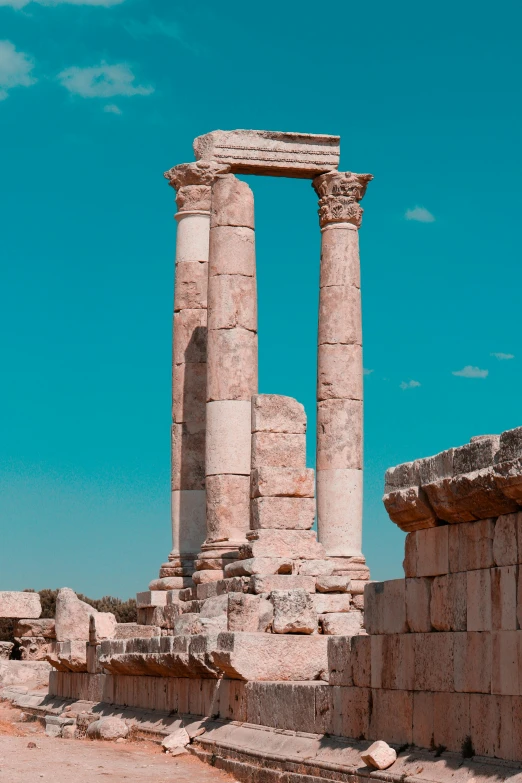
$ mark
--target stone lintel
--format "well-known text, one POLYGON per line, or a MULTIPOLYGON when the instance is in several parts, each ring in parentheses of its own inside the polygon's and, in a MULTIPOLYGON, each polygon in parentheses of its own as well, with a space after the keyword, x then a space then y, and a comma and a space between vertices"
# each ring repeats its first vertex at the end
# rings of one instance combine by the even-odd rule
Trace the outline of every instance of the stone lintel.
POLYGON ((272 131, 242 130, 223 131, 217 130, 196 138, 193 145, 196 159, 215 162, 229 165, 232 173, 241 173, 311 179, 321 174, 338 168, 340 153, 340 136, 272 131))

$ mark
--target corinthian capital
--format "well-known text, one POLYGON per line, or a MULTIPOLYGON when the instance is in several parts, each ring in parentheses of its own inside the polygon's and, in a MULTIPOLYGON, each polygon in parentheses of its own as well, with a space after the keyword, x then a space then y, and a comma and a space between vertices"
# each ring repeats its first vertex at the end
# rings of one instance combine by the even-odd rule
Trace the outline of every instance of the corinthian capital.
POLYGON ((368 183, 374 178, 372 174, 359 174, 348 172, 331 171, 317 177, 313 180, 312 184, 319 197, 319 216, 321 229, 329 223, 350 222, 358 228, 361 226, 363 210, 358 203, 365 194, 368 183))
POLYGON ((164 173, 164 177, 168 180, 170 186, 177 190, 176 201, 178 212, 197 211, 210 212, 211 185, 218 176, 229 172, 229 166, 209 161, 196 161, 198 162, 181 164, 172 168, 164 173))

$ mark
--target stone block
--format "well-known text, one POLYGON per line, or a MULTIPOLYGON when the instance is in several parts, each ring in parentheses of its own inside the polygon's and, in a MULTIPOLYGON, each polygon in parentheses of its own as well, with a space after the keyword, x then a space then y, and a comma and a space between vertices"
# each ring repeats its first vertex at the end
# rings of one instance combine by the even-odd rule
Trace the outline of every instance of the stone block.
POLYGON ((360 345, 334 344, 324 344, 318 354, 317 400, 336 399, 347 399, 362 400, 362 381, 363 377, 362 364, 362 349, 360 345))
POLYGON ((205 363, 207 356, 207 309, 185 309, 174 313, 174 325, 173 354, 175 363, 205 363))
POLYGON ((306 414, 303 405, 291 397, 273 394, 255 394, 252 399, 252 432, 284 433, 291 434, 306 434, 306 414))
POLYGON ((243 275, 249 277, 255 277, 256 271, 255 242, 255 235, 254 230, 248 227, 215 226, 210 232, 209 276, 222 275, 243 275))
POLYGON ((491 573, 490 569, 481 569, 483 570, 470 571, 466 573, 467 583, 467 631, 491 631, 492 627, 491 579, 491 573))
POLYGON ((172 406, 173 422, 180 424, 186 422, 205 424, 206 398, 206 383, 207 367, 206 363, 185 363, 173 365, 172 406))
POLYGON ((413 742, 416 747, 429 748, 433 746, 434 740, 434 719, 433 700, 434 694, 430 692, 413 692, 413 742))
POLYGON ((179 424, 175 423, 172 426, 171 453, 171 487, 172 491, 187 490, 203 490, 205 483, 205 434, 204 425, 191 421, 179 424))
POLYGON ((340 151, 338 136, 334 136, 268 131, 244 130, 225 131, 217 130, 196 138, 194 144, 196 160, 207 160, 229 165, 232 171, 244 173, 303 178, 312 178, 338 167, 340 151))
POLYGON ((256 432, 252 436, 252 445, 251 464, 252 470, 261 467, 278 467, 304 469, 306 465, 306 436, 302 434, 256 432))
POLYGON ((333 285, 320 288, 319 309, 319 322, 318 345, 330 344, 362 345, 361 312, 361 298, 359 288, 351 285, 333 285))
POLYGON ((249 477, 245 475, 226 475, 208 475, 206 479, 207 536, 208 542, 229 540, 233 542, 244 540, 245 535, 249 528, 250 510, 249 487, 249 477))
POLYGON ((478 521, 465 523, 457 525, 458 539, 452 552, 451 571, 468 571, 494 567, 493 546, 495 523, 493 519, 485 519, 478 521))
POLYGON ((361 753, 361 759, 367 766, 376 769, 383 770, 392 766, 395 762, 397 758, 397 754, 395 750, 389 746, 385 741, 376 741, 363 753, 361 753))
POLYGON ((340 469, 362 469, 362 402, 354 400, 336 400, 319 401, 317 408, 317 423, 319 435, 317 446, 317 471, 340 469))
POLYGON ((358 738, 360 740, 366 739, 370 736, 369 718, 372 713, 373 693, 367 688, 345 687, 333 687, 332 691, 333 709, 332 733, 344 737, 358 738))
MULTIPOLYGON (((414 690, 415 636, 411 634, 392 634, 390 635, 382 635, 374 638, 381 644, 380 688, 399 690, 414 690)), ((374 662, 378 661, 378 648, 374 651, 375 644, 372 639, 372 687, 374 687, 375 676, 378 671, 374 673, 374 662)))
POLYGON ((264 466, 253 470, 251 476, 251 498, 270 497, 314 498, 314 470, 306 468, 300 469, 264 466))
POLYGON ((420 460, 398 464, 388 469, 385 474, 385 493, 388 493, 395 489, 406 488, 416 486, 420 486, 421 482, 420 478, 419 467, 420 460))
POLYGON ((406 617, 408 626, 410 631, 415 632, 427 633, 431 631, 430 610, 431 584, 431 580, 427 578, 406 578, 405 583, 406 617))
POLYGON ((219 474, 250 475, 250 402, 241 400, 210 401, 207 405, 206 464, 207 476, 219 474))
POLYGON ((315 587, 318 592, 323 593, 350 593, 351 582, 350 578, 346 576, 335 576, 318 576, 315 580, 315 587))
POLYGON ((260 610, 261 596, 242 593, 230 593, 226 596, 228 601, 227 607, 228 627, 228 631, 233 632, 259 632, 260 610))
POLYGON ((280 574, 292 574, 293 562, 291 558, 263 557, 261 558, 252 558, 244 560, 238 560, 226 565, 224 570, 226 578, 237 576, 269 575, 280 574))
POLYGON ((517 630, 517 594, 518 566, 513 565, 499 568, 492 568, 490 572, 491 576, 491 619, 493 631, 513 631, 517 630))
POLYGON ((443 746, 451 751, 461 753, 464 741, 470 736, 470 701, 468 693, 433 693, 433 741, 436 747, 443 746))
POLYGON ((372 690, 372 706, 368 739, 376 739, 385 736, 391 743, 412 744, 413 702, 413 694, 407 691, 395 690, 372 690))
POLYGON ((500 435, 499 448, 495 456, 495 463, 501 463, 517 459, 518 457, 522 456, 522 427, 518 427, 513 429, 505 431, 500 435))
POLYGON ((247 534, 248 542, 240 547, 240 556, 246 559, 256 557, 277 557, 307 560, 325 559, 324 547, 318 542, 314 531, 288 530, 256 530, 247 534))
POLYGON ((114 639, 147 638, 150 638, 161 635, 161 629, 153 626, 140 625, 139 623, 118 623, 116 626, 114 639))
POLYGON ((238 327, 233 329, 213 329, 208 332, 207 393, 207 401, 232 400, 248 401, 250 407, 250 398, 257 390, 258 378, 257 361, 258 345, 257 334, 253 331, 238 327))
MULTIPOLYGON (((207 262, 209 254, 209 243, 208 239, 210 223, 210 214, 200 214, 180 213, 178 212, 176 216, 177 223, 176 250, 176 263, 193 262, 207 262)), ((208 200, 208 206, 210 206, 210 197, 208 200)))
POLYGON ((177 312, 186 309, 205 309, 207 305, 208 269, 208 265, 206 262, 194 261, 176 263, 174 301, 174 311, 177 312))
POLYGON ((187 490, 183 489, 171 491, 171 516, 173 539, 174 546, 184 551, 194 553, 199 551, 206 537, 206 494, 204 489, 194 490, 187 490))
POLYGON ((137 593, 136 598, 137 608, 162 607, 167 604, 167 593, 163 591, 151 591, 150 590, 137 593))
POLYGON ((517 511, 518 506, 514 501, 507 498, 497 487, 494 467, 481 470, 463 474, 424 485, 424 489, 435 514, 441 519, 451 523, 471 522, 517 511))
POLYGON ((495 565, 500 566, 507 566, 519 563, 517 541, 517 520, 518 514, 500 515, 494 524, 493 551, 493 557, 495 565))
POLYGON ((217 226, 240 226, 254 229, 254 203, 253 194, 247 183, 238 179, 232 174, 220 176, 212 185, 211 208, 211 217, 210 222, 211 230, 217 226))
POLYGON ((364 611, 364 596, 363 594, 359 594, 353 595, 352 593, 352 604, 354 608, 359 610, 364 611))
POLYGON ((321 635, 222 633, 218 637, 218 648, 211 653, 212 660, 226 676, 232 679, 241 679, 249 681, 307 681, 316 680, 328 671, 327 645, 328 638, 321 635))
POLYGON ((492 645, 491 693, 503 695, 519 695, 521 691, 522 679, 520 675, 522 660, 522 632, 514 630, 506 630, 491 633, 492 645))
POLYGON ((210 583, 216 582, 224 579, 224 572, 221 570, 211 569, 206 570, 202 570, 198 571, 193 574, 193 581, 197 586, 210 583))
POLYGON ((403 566, 405 577, 417 577, 417 543, 416 532, 410 532, 405 539, 405 556, 403 562, 403 566))
POLYGON ((334 636, 328 639, 328 681, 331 686, 337 686, 342 685, 349 686, 353 685, 352 661, 353 651, 352 645, 353 641, 356 637, 350 634, 344 635, 334 636))
POLYGON ((56 639, 55 626, 55 619, 36 619, 26 618, 24 619, 19 619, 14 628, 14 636, 19 637, 41 637, 47 639, 56 639))
MULTIPOLYGON (((295 568, 300 575, 306 575, 318 577, 332 576, 334 569, 334 563, 329 559, 324 560, 305 560, 296 564, 295 568)), ((342 578, 347 578, 343 576, 342 578)))
POLYGON ((363 623, 363 616, 362 612, 353 610, 348 612, 319 614, 318 618, 323 634, 328 635, 347 636, 351 634, 357 634, 361 630, 363 623))
POLYGON ((351 655, 353 684, 360 688, 366 688, 370 687, 371 670, 371 637, 363 634, 352 637, 352 657, 351 655))
POLYGON ((499 464, 494 465, 494 479, 496 487, 502 494, 506 498, 515 502, 519 507, 522 503, 522 458, 518 457, 517 459, 499 464))
POLYGON ((313 577, 294 575, 279 574, 271 575, 258 575, 251 576, 251 590, 256 594, 268 594, 275 590, 281 590, 285 591, 292 590, 303 590, 309 593, 315 593, 315 581, 313 577))
POLYGON ((399 528, 405 532, 409 532, 437 526, 438 520, 430 505, 426 494, 421 487, 410 487, 406 488, 395 489, 384 495, 383 502, 390 519, 397 524, 399 528))
POLYGON ((322 232, 321 241, 320 284, 321 288, 332 286, 354 286, 360 289, 360 264, 358 231, 333 229, 322 232))
POLYGON ((416 541, 417 559, 416 576, 421 577, 438 576, 449 572, 448 526, 445 525, 426 530, 420 530, 416 532, 416 541))
POLYGON ((430 618, 431 624, 437 631, 465 631, 467 627, 467 580, 465 572, 434 577, 431 587, 430 618))
POLYGON ((23 619, 21 618, 35 619, 39 618, 42 610, 41 606, 40 597, 38 593, 11 591, 0 591, 0 618, 23 619))
POLYGON ((68 588, 63 588, 58 591, 56 602, 55 629, 57 642, 74 641, 89 641, 89 633, 90 618, 94 617, 94 630, 98 641, 113 638, 117 623, 115 616, 111 613, 98 611, 88 604, 79 600, 74 592, 68 588))
POLYGON ((315 517, 315 500, 311 498, 279 497, 265 497, 252 499, 250 507, 250 528, 254 530, 259 529, 297 529, 306 530, 312 528, 315 517))
POLYGON ((274 609, 272 628, 274 634, 311 634, 317 631, 317 614, 310 593, 303 589, 280 590, 276 589, 271 592, 271 599, 274 609))
POLYGON ((316 593, 313 597, 315 607, 318 614, 339 613, 349 612, 353 611, 351 603, 351 595, 347 593, 342 594, 330 593, 316 593))
POLYGON ((240 275, 218 275, 212 277, 208 298, 208 330, 216 330, 241 328, 257 333, 257 293, 256 278, 240 275))
POLYGON ((427 691, 440 691, 449 692, 454 691, 454 633, 442 633, 415 634, 414 669, 414 690, 427 691))
MULTIPOLYGON (((319 470, 316 477, 317 489, 317 514, 319 535, 330 558, 336 558, 341 565, 340 570, 344 570, 348 557, 360 555, 361 547, 361 532, 357 526, 347 527, 345 520, 362 518, 363 480, 362 469, 346 469, 319 470)), ((352 578, 356 578, 356 574, 351 574, 352 578)))
POLYGON ((369 634, 377 634, 406 633, 408 629, 406 617, 405 592, 405 581, 400 579, 383 582, 374 582, 366 585, 364 594, 365 604, 365 626, 369 634))
POLYGON ((511 759, 513 749, 513 722, 512 697, 492 695, 470 694, 470 733, 476 756, 489 756, 504 759, 511 759))
POLYGON ((500 436, 495 435, 491 436, 479 436, 476 438, 472 438, 471 442, 453 450, 453 475, 456 476, 460 474, 469 473, 487 468, 493 464, 500 445, 500 436))

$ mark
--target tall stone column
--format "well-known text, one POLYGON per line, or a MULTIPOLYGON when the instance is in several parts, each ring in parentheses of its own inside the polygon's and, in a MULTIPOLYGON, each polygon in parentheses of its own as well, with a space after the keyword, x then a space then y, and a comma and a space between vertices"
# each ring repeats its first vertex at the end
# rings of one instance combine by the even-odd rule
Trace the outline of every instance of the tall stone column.
POLYGON ((243 543, 249 527, 251 439, 251 396, 257 393, 258 368, 257 305, 255 262, 253 194, 249 186, 232 175, 218 176, 212 187, 208 297, 208 333, 206 417, 206 479, 207 536, 197 566, 205 575, 194 576, 195 580, 218 579, 226 563, 237 558, 237 547, 243 543))
POLYGON ((178 211, 175 216, 177 223, 173 333, 172 390, 172 457, 171 474, 172 496, 171 512, 173 548, 168 562, 161 567, 160 574, 164 582, 157 587, 181 587, 188 582, 194 569, 193 562, 206 536, 205 471, 205 413, 207 370, 207 298, 211 185, 217 175, 228 172, 228 166, 210 162, 200 162, 177 165, 165 173, 165 177, 177 192, 176 201, 178 211))
POLYGON ((319 214, 321 230, 320 300, 319 307, 317 403, 317 461, 316 465, 318 536, 328 556, 338 558, 340 570, 346 557, 346 569, 350 571, 350 562, 359 569, 365 565, 362 555, 363 433, 363 395, 362 336, 358 231, 363 211, 358 202, 362 199, 372 175, 333 171, 319 176, 312 183, 319 197, 319 214))

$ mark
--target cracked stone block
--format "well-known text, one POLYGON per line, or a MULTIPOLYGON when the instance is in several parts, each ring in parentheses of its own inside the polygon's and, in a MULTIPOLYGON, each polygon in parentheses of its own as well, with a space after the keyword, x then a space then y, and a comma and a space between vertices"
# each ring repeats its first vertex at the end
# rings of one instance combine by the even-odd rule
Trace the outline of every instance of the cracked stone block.
POLYGON ((306 634, 311 634, 317 631, 317 615, 312 598, 306 590, 300 589, 293 590, 272 590, 271 599, 274 607, 273 632, 277 634, 287 634, 291 633, 306 634))

